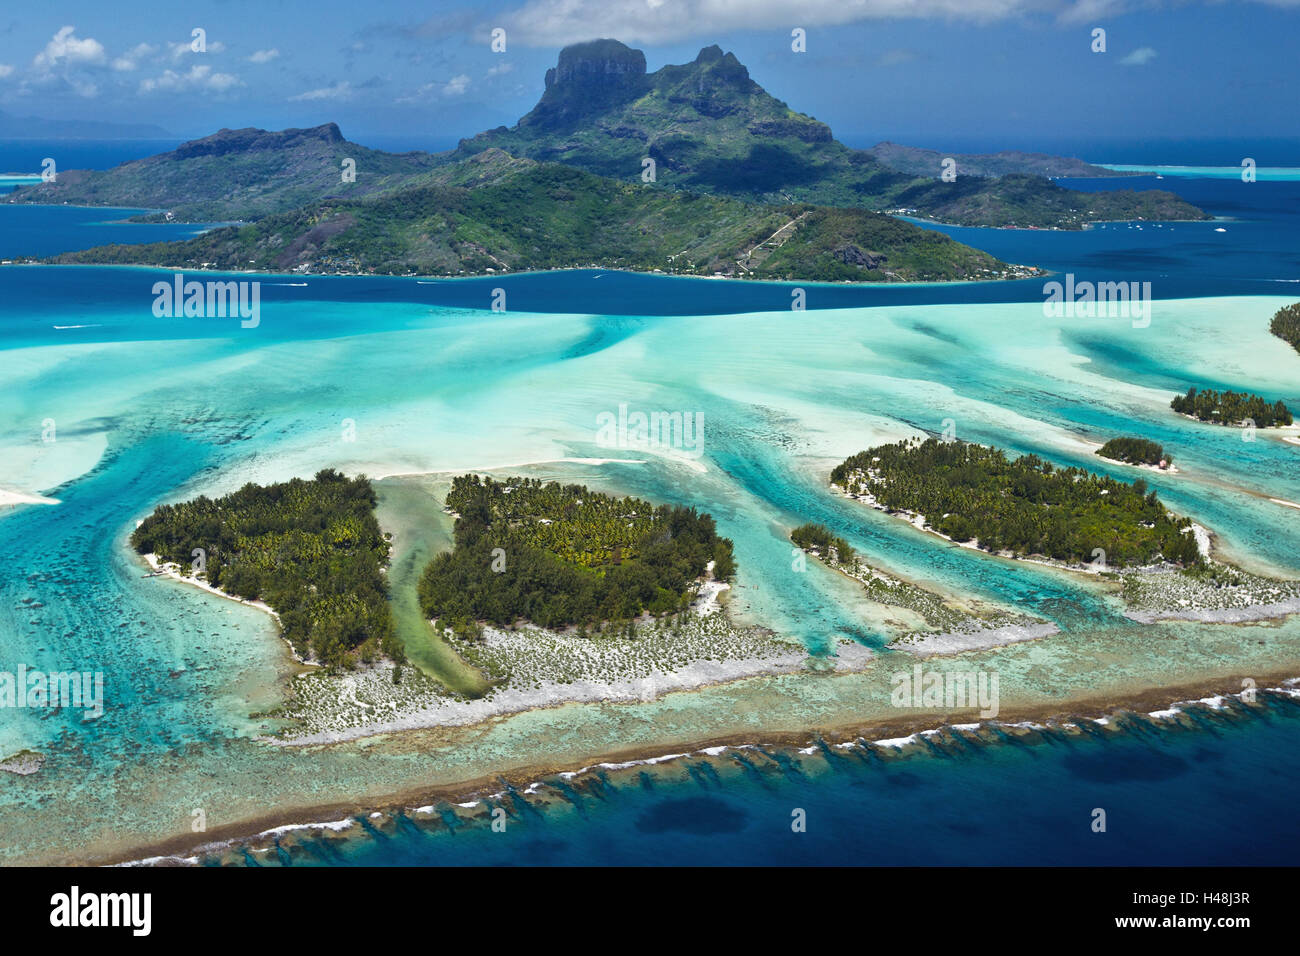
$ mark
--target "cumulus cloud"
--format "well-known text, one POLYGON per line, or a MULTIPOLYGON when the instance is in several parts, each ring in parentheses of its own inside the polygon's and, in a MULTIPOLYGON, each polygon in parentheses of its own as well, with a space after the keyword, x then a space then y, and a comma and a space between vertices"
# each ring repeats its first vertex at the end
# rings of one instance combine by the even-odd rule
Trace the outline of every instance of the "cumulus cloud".
POLYGON ((352 97, 354 92, 350 83, 346 81, 341 81, 333 86, 310 90, 290 97, 290 101, 346 100, 352 97))
MULTIPOLYGON (((561 46, 601 37, 613 37, 628 43, 661 44, 699 38, 714 39, 729 32, 752 30, 789 30, 797 26, 810 29, 867 21, 923 19, 978 23, 1045 17, 1067 24, 1094 23, 1140 9, 1162 9, 1168 0, 801 0, 796 4, 785 0, 524 0, 512 11, 475 25, 480 33, 485 27, 506 26, 509 40, 529 46, 561 46)), ((1300 8, 1300 0, 1254 0, 1266 6, 1300 8)), ((420 31, 444 32, 447 26, 435 18, 420 26, 420 31)))
POLYGON ((0 79, 6 78, 14 73, 15 69, 14 65, 4 64, 0 64, 0 79))
POLYGON ((256 51, 247 58, 251 62, 257 64, 263 64, 271 61, 275 59, 280 55, 277 48, 256 51))
POLYGON ((189 71, 180 73, 167 69, 159 77, 146 79, 141 82, 140 89, 141 93, 158 92, 178 92, 199 91, 222 92, 243 84, 241 80, 233 74, 216 72, 208 65, 194 65, 189 71))
POLYGON ((795 6, 784 0, 578 0, 528 0, 520 8, 499 18, 508 30, 509 39, 536 46, 560 46, 598 37, 613 37, 631 43, 667 43, 699 36, 714 36, 730 31, 831 26, 866 20, 938 18, 979 22, 993 21, 1046 10, 1059 13, 1068 7, 1064 0, 804 0, 795 6))
POLYGON ((1148 47, 1141 47, 1136 49, 1124 57, 1119 61, 1121 65, 1130 66, 1140 66, 1145 65, 1157 56, 1157 52, 1154 48, 1148 47))
POLYGON ((225 45, 220 41, 210 41, 205 38, 204 43, 205 48, 202 54, 192 48, 194 39, 168 44, 171 59, 175 62, 190 54, 199 55, 225 52, 225 45))
POLYGON ((1125 0, 1074 0, 1057 16, 1061 22, 1074 24, 1085 23, 1095 24, 1102 19, 1123 14, 1131 4, 1125 0))
POLYGON ((61 63, 82 64, 102 64, 106 57, 103 45, 93 38, 78 38, 75 34, 75 26, 63 26, 53 37, 46 46, 33 60, 33 65, 38 69, 47 70, 61 63))
POLYGON ((111 65, 114 70, 121 72, 128 72, 137 69, 141 61, 154 56, 158 51, 158 47, 147 43, 141 43, 112 61, 111 65))
MULTIPOLYGON (((442 99, 464 95, 471 85, 471 78, 465 74, 459 74, 446 81, 440 81, 425 83, 409 94, 395 98, 395 102, 401 104, 410 104, 427 103, 442 99)), ((509 71, 503 69, 496 72, 504 73, 509 71)), ((493 71, 489 70, 488 75, 493 75, 493 71)))

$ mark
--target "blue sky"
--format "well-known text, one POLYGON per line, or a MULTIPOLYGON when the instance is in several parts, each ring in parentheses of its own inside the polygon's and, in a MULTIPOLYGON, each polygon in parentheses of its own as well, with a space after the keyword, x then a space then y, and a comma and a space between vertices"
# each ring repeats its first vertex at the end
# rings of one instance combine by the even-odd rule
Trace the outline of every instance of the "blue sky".
POLYGON ((768 91, 831 125, 840 138, 859 146, 885 139, 941 148, 1050 148, 1061 143, 1098 144, 1147 140, 1298 137, 1300 0, 804 0, 523 0, 471 2, 204 0, 184 4, 66 0, 0 13, 0 110, 16 115, 155 123, 183 137, 203 135, 223 126, 304 127, 335 120, 350 139, 388 147, 448 144, 487 127, 512 123, 538 100, 545 70, 564 44, 609 35, 645 50, 650 69, 687 60, 711 42, 735 52, 768 91), (490 31, 499 26, 506 30, 506 53, 490 50, 490 31), (807 53, 792 53, 790 30, 807 30, 807 53), (1092 53, 1092 30, 1106 29, 1106 53, 1092 53), (205 30, 206 52, 191 50, 193 29, 205 30))

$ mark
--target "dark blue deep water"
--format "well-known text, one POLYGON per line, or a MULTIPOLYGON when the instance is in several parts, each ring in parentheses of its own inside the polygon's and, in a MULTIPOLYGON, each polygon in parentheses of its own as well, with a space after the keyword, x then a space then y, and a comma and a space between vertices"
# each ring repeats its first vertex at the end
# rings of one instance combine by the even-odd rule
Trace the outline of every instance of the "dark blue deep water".
POLYGON ((549 778, 544 789, 559 799, 564 811, 538 810, 536 797, 515 792, 488 801, 471 823, 456 823, 450 805, 438 805, 436 815, 402 812, 378 825, 364 816, 356 818, 345 840, 298 830, 272 851, 241 855, 249 865, 906 865, 1292 865, 1300 829, 1293 802, 1300 791, 1300 767, 1294 759, 1300 727, 1300 703, 1280 697, 1269 700, 1262 714, 1222 716, 1205 708, 1193 710, 1196 730, 1130 717, 1120 735, 1104 737, 1095 729, 1080 737, 1048 730, 1030 742, 971 743, 942 739, 900 757, 879 756, 876 748, 821 748, 812 755, 765 750, 780 761, 742 751, 716 759, 688 757, 682 772, 666 782, 647 771, 594 772, 571 780, 549 778), (487 807, 505 809, 505 832, 491 830, 487 807), (791 829, 795 809, 806 811, 806 832, 791 829), (1095 810, 1105 811, 1105 832, 1092 830, 1095 810))
MULTIPOLYGON (((936 739, 898 757, 871 747, 690 757, 671 770, 594 771, 577 778, 546 778, 538 795, 512 794, 492 801, 507 811, 506 833, 457 821, 449 806, 440 805, 434 826, 403 812, 383 826, 359 816, 346 841, 296 830, 271 854, 247 854, 246 862, 350 864, 1243 864, 1292 863, 1300 831, 1300 704, 1281 695, 1262 695, 1260 708, 1192 709, 1189 728, 1133 717, 1120 733, 1046 731, 1031 740, 936 739), (791 813, 806 811, 807 832, 791 832, 791 813), (1096 809, 1106 811, 1106 833, 1090 828, 1096 809)), ((1116 223, 1077 233, 942 228, 946 233, 1004 258, 1096 280, 1150 280, 1156 298, 1288 294, 1300 279, 1300 184, 1164 178, 1123 183, 1175 191, 1220 217, 1217 222, 1135 227, 1116 223)), ((494 287, 506 288, 512 310, 607 315, 704 315, 789 309, 791 284, 726 282, 580 271, 421 283, 414 279, 312 278, 311 299, 332 303, 410 302, 479 309, 487 307, 494 287)), ((52 344, 74 324, 78 342, 227 336, 228 328, 153 318, 143 306, 159 273, 133 268, 0 267, 0 340, 6 349, 52 344)), ((5 206, 0 197, 0 258, 49 254, 106 242, 145 242, 191 234, 195 227, 116 224, 130 211, 5 206)), ((843 285, 808 285, 808 309, 919 303, 1040 301, 1042 279, 1009 283, 866 288, 843 285)), ((136 494, 150 496, 188 477, 166 466, 185 449, 142 442, 92 475, 86 493, 148 476, 136 494)), ((42 531, 57 556, 109 548, 93 521, 71 530, 49 513, 17 515, 11 533, 42 531)), ((357 310, 323 309, 263 330, 285 340, 357 335, 357 310)), ((0 172, 37 169, 44 145, 0 144, 0 172)), ((731 461, 732 474, 760 485, 764 460, 731 461)), ((364 320, 369 333, 407 320, 382 310, 364 320)), ((300 293, 266 279, 263 299, 293 301, 300 293)), ((76 165, 108 165, 123 158, 105 148, 76 165)), ((79 581, 72 557, 49 571, 79 581)), ((173 730, 187 734, 179 701, 173 730)), ((1116 185, 1111 182, 1069 183, 1084 189, 1116 185)), ((71 507, 79 495, 75 487, 61 492, 71 507)), ((1122 368, 1132 358, 1117 352, 1110 359, 1122 368)))

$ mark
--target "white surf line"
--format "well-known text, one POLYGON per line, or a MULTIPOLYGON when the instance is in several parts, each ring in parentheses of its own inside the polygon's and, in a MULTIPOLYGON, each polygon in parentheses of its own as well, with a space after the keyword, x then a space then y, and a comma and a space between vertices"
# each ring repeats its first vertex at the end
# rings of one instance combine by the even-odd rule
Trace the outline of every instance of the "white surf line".
POLYGON ((1269 498, 1270 501, 1283 506, 1300 510, 1300 504, 1288 500, 1276 498, 1269 498))

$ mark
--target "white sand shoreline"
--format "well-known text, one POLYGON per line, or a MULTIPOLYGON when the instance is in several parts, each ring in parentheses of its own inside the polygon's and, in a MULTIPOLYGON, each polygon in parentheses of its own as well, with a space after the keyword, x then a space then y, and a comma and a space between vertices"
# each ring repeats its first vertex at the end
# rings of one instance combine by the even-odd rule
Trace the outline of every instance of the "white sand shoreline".
MULTIPOLYGON (((839 486, 832 484, 831 489, 852 500, 864 502, 874 509, 888 515, 905 521, 920 531, 949 542, 959 547, 1008 560, 1025 562, 1077 573, 1097 574, 1118 569, 1108 567, 1103 564, 1070 564, 1041 556, 1020 556, 1008 551, 992 552, 979 547, 978 539, 962 542, 955 541, 949 536, 929 526, 926 517, 906 510, 892 510, 880 504, 870 492, 859 495, 852 494, 839 486)), ((1209 559, 1211 555, 1213 534, 1205 527, 1192 521, 1191 529, 1202 557, 1209 559)), ((1277 499, 1270 499, 1283 503, 1277 499)))
POLYGON ((61 504, 60 500, 36 494, 0 488, 0 506, 13 506, 27 504, 35 504, 52 505, 61 504))
POLYGON ((300 656, 284 635, 281 621, 276 611, 264 602, 247 600, 225 592, 203 581, 182 574, 178 565, 172 563, 160 564, 157 555, 151 552, 142 556, 154 573, 197 588, 215 596, 249 607, 255 608, 269 615, 275 623, 278 636, 283 643, 288 653, 297 664, 315 668, 319 665, 300 656))
POLYGON ((1035 625, 1016 624, 936 634, 924 634, 905 642, 896 641, 889 646, 920 657, 956 654, 972 650, 983 650, 1050 636, 1060 633, 1060 629, 1050 621, 1035 625))
POLYGON ((1163 469, 1156 465, 1152 465, 1144 462, 1140 463, 1128 462, 1097 455, 1100 460, 1121 467, 1133 467, 1154 472, 1158 474, 1180 474, 1179 468, 1171 464, 1166 468, 1163 469))
POLYGON ((1124 616, 1140 623, 1154 623, 1158 621, 1185 621, 1203 623, 1220 623, 1229 624, 1253 622, 1282 618, 1300 612, 1300 598, 1292 598, 1279 602, 1256 604, 1235 608, 1173 608, 1157 610, 1127 610, 1124 616))
MULTIPOLYGON (((733 660, 697 660, 671 671, 657 670, 634 680, 579 680, 567 683, 547 682, 526 689, 506 687, 489 698, 473 700, 437 699, 416 711, 388 720, 374 720, 358 725, 304 734, 256 738, 272 746, 301 747, 324 745, 412 730, 474 725, 506 715, 573 704, 598 703, 646 703, 673 692, 687 692, 738 681, 807 671, 810 661, 825 660, 832 665, 825 669, 838 674, 859 671, 877 659, 877 653, 865 645, 841 639, 832 657, 816 658, 802 645, 789 644, 789 651, 733 660)), ((982 650, 1060 633, 1056 625, 1046 622, 1038 625, 1009 625, 966 632, 931 634, 909 644, 895 644, 890 647, 921 658, 982 650)))
POLYGON ((155 553, 150 552, 142 556, 154 573, 191 585, 213 595, 261 610, 271 616, 279 626, 280 622, 278 614, 265 602, 247 600, 225 592, 204 581, 182 574, 178 565, 172 562, 161 563, 155 553))

